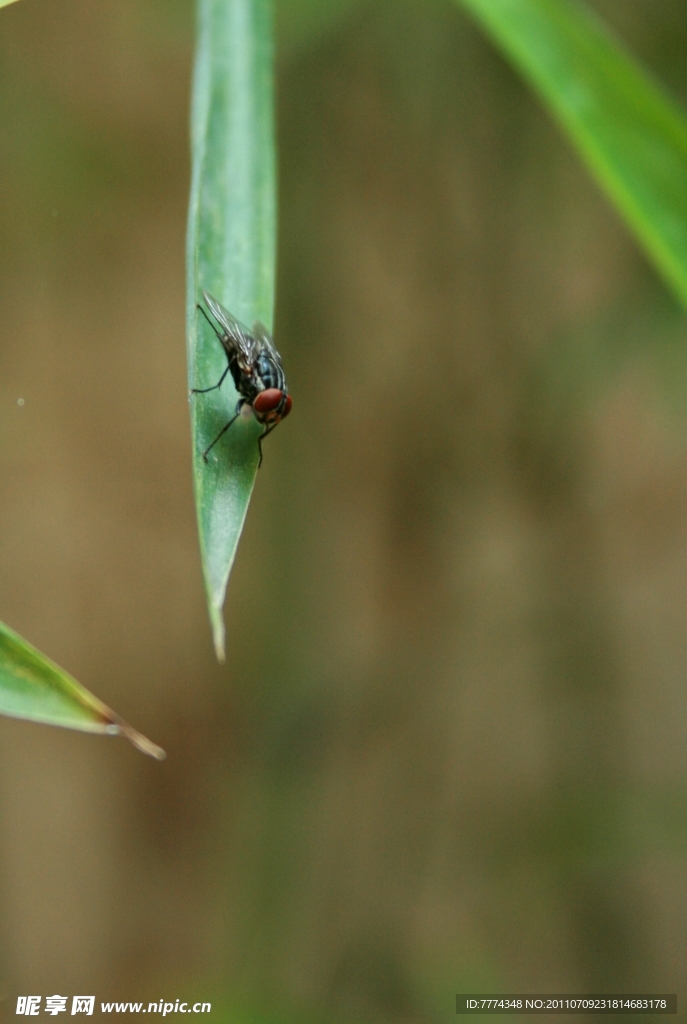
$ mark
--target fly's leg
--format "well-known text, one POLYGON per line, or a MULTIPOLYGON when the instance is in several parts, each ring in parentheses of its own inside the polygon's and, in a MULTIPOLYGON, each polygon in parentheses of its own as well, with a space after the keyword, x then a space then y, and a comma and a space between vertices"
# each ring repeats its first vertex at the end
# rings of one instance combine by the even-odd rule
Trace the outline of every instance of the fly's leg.
POLYGON ((206 450, 202 454, 206 464, 208 460, 207 456, 209 452, 230 427, 237 418, 239 414, 237 412, 232 418, 223 428, 206 450))
POLYGON ((259 457, 258 469, 260 468, 263 460, 262 442, 267 435, 273 430, 274 430, 278 423, 274 423, 273 425, 269 427, 262 433, 258 439, 259 457))
POLYGON ((206 464, 208 460, 207 456, 209 452, 236 420, 240 414, 242 407, 246 403, 241 399, 237 405, 237 410, 235 414, 227 424, 223 428, 206 450, 202 454, 206 464))
POLYGON ((200 304, 196 304, 196 308, 202 313, 216 335, 221 344, 222 342, 222 336, 208 316, 204 308, 200 304))
MULTIPOLYGON (((230 368, 228 365, 217 384, 207 389, 191 389, 191 393, 207 393, 220 387, 230 368)), ((201 305, 197 304, 196 307, 204 316, 216 335, 221 344, 222 342, 222 336, 218 331, 216 327, 209 318, 201 305)))
POLYGON ((207 393, 220 387, 228 373, 231 366, 228 365, 217 384, 209 388, 205 389, 191 389, 191 394, 200 394, 207 393))

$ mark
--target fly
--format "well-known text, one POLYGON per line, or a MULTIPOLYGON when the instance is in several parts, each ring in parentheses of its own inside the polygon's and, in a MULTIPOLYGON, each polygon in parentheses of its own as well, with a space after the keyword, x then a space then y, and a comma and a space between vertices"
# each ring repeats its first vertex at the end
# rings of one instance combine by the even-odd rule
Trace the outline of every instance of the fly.
POLYGON ((202 305, 196 305, 212 328, 223 347, 229 363, 217 384, 207 389, 192 389, 193 394, 203 394, 220 388, 227 374, 231 374, 236 389, 240 396, 234 415, 202 454, 206 464, 209 452, 240 415, 242 409, 246 404, 265 429, 258 439, 259 457, 258 469, 262 462, 262 441, 292 409, 292 399, 288 392, 281 358, 267 329, 259 321, 254 324, 252 331, 230 314, 220 303, 203 290, 203 297, 219 328, 211 321, 202 305))

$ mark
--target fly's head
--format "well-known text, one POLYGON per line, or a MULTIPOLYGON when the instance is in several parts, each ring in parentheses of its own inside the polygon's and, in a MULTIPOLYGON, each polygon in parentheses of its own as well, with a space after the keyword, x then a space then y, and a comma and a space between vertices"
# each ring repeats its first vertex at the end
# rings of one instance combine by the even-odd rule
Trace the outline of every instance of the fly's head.
POLYGON ((267 426, 272 427, 276 425, 290 413, 292 405, 292 399, 288 393, 277 388, 266 388, 259 393, 252 402, 252 406, 256 419, 267 426))

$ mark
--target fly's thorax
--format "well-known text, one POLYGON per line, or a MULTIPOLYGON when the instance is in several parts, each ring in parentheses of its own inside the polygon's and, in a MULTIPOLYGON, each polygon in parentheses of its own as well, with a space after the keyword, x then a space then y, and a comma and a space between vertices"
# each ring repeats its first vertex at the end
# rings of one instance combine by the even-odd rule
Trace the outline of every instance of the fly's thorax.
POLYGON ((262 383, 262 390, 271 389, 277 389, 284 392, 286 388, 284 374, 282 368, 269 351, 263 350, 258 357, 255 368, 257 373, 262 383))

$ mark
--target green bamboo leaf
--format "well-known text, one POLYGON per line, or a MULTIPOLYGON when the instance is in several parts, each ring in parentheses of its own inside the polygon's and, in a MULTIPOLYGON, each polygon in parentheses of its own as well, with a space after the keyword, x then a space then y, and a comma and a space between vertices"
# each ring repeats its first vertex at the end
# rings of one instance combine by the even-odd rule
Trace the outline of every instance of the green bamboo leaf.
POLYGON ((79 683, 5 625, 0 622, 0 714, 28 720, 102 734, 123 734, 140 750, 160 760, 165 758, 164 751, 134 729, 79 683))
MULTIPOLYGON (((269 0, 198 0, 198 40, 194 76, 192 111, 192 177, 187 245, 187 347, 190 388, 206 388, 218 382, 227 361, 211 328, 195 309, 204 289, 216 298, 236 317, 250 326, 258 319, 272 330, 276 241, 276 182, 273 121, 271 9, 269 0)), ((238 397, 229 374, 219 390, 191 397, 194 484, 204 578, 216 652, 221 661, 224 657, 224 630, 222 611, 226 588, 258 467, 257 439, 262 429, 252 417, 240 417, 204 462, 201 454, 234 413, 238 397)))
POLYGON ((687 305, 687 122, 678 107, 588 9, 574 0, 460 0, 540 95, 563 127, 658 269, 683 303, 687 305))

